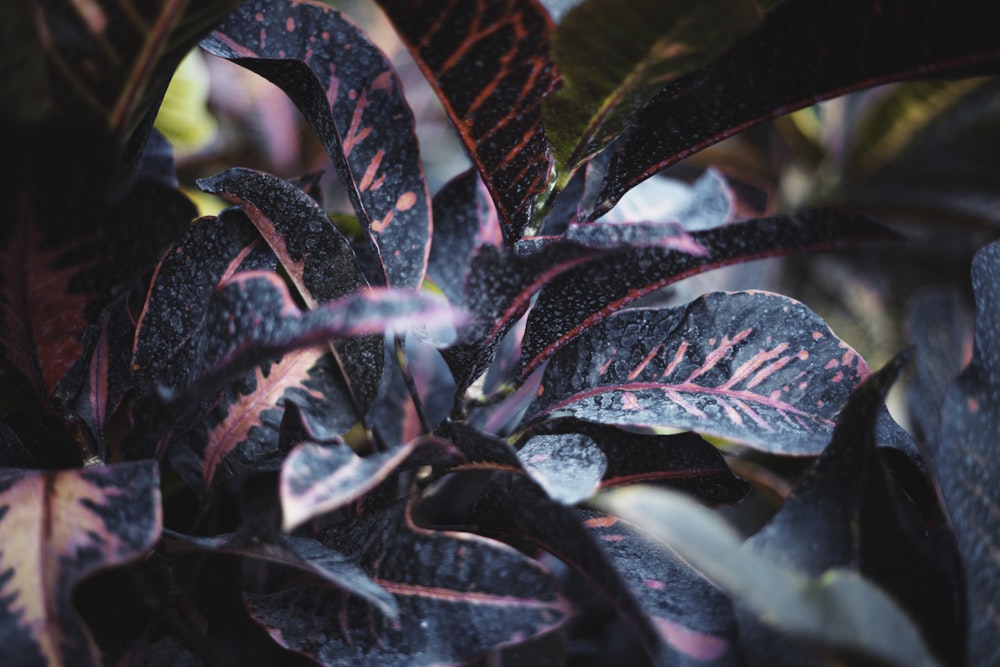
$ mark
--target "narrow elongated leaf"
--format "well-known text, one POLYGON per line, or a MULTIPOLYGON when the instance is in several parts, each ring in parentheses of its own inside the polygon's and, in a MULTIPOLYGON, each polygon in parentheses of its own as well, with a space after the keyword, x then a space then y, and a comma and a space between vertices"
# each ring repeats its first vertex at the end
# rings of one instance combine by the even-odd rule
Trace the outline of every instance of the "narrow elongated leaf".
POLYGON ((711 293, 683 307, 668 309, 636 309, 617 312, 559 351, 549 363, 525 423, 566 416, 607 424, 670 427, 723 437, 767 451, 810 456, 822 450, 831 436, 834 418, 852 390, 868 373, 867 365, 852 348, 838 338, 818 316, 802 304, 787 297, 761 292, 711 293))
POLYGON ((400 84, 387 59, 356 26, 333 8, 320 2, 283 0, 278 2, 244 1, 201 45, 206 50, 258 73, 279 86, 293 101, 316 132, 331 159, 370 240, 370 247, 388 286, 415 287, 419 285, 425 272, 431 225, 430 196, 419 159, 419 153, 413 127, 413 115, 402 94, 400 84))
POLYGON ((661 489, 638 486, 605 492, 596 502, 600 508, 642 526, 734 599, 750 608, 760 620, 781 633, 808 644, 830 659, 849 661, 866 660, 902 667, 908 665, 935 666, 939 664, 930 653, 916 627, 888 596, 870 582, 850 570, 832 569, 815 578, 794 569, 785 567, 751 549, 740 549, 741 537, 724 519, 682 494, 661 489))
POLYGON ((393 594, 400 609, 398 620, 389 623, 359 601, 322 588, 297 588, 270 595, 245 595, 251 613, 281 645, 306 654, 324 665, 428 665, 466 663, 502 645, 548 634, 564 623, 568 613, 550 574, 537 563, 504 544, 466 533, 427 530, 413 525, 407 505, 397 503, 386 510, 364 516, 324 531, 319 540, 359 563, 379 585, 393 594))
MULTIPOLYGON (((782 215, 736 223, 689 233, 689 245, 701 249, 698 253, 682 246, 642 247, 600 257, 600 262, 570 267, 560 275, 551 277, 541 291, 528 319, 522 357, 522 379, 535 370, 556 351, 587 329, 636 300, 683 278, 718 267, 768 256, 829 249, 857 242, 897 238, 891 232, 858 215, 842 211, 821 209, 801 212, 793 216, 782 215)), ((589 225, 580 225, 582 231, 589 225)))
POLYGON ((834 0, 795 0, 778 3, 768 10, 762 27, 705 68, 665 86, 639 114, 609 165, 595 217, 612 206, 629 188, 673 163, 748 127, 846 92, 907 78, 938 78, 975 69, 996 71, 1000 53, 994 36, 1000 28, 1000 8, 990 0, 933 1, 917 6, 904 0, 875 1, 847 4, 834 0))
POLYGON ((136 560, 153 547, 162 529, 157 463, 145 461, 111 466, 56 472, 0 469, 0 634, 4 639, 4 661, 12 664, 101 665, 98 649, 72 604, 75 585, 99 570, 136 560))
POLYGON ((378 0, 384 10, 443 103, 494 200, 507 244, 514 244, 530 222, 534 200, 546 190, 552 159, 542 123, 542 99, 553 89, 557 78, 548 53, 552 23, 544 8, 534 0, 514 0, 482 4, 428 0, 413 2, 406 0, 378 0))
POLYGON ((543 117, 562 183, 581 164, 606 146, 629 125, 636 114, 665 83, 682 74, 707 64, 739 38, 758 26, 760 15, 755 3, 745 0, 690 1, 665 3, 649 0, 623 4, 610 0, 590 0, 574 6, 560 22, 552 37, 552 57, 561 75, 563 85, 543 102, 543 117))
POLYGON ((304 442, 292 450, 283 463, 281 471, 280 492, 284 530, 290 531, 310 519, 346 505, 354 501, 399 470, 429 463, 458 462, 464 458, 454 446, 438 438, 423 437, 391 449, 361 457, 342 441, 324 445, 304 442))
POLYGON ((1000 473, 995 443, 1000 429, 1000 405, 996 400, 1000 375, 1000 357, 995 339, 1000 327, 1000 244, 992 243, 977 252, 972 265, 972 283, 976 301, 976 320, 972 360, 948 388, 942 405, 939 434, 928 455, 949 518, 954 530, 964 566, 966 581, 966 607, 969 626, 966 639, 969 664, 989 664, 1000 659, 1000 649, 995 640, 1000 612, 1000 571, 996 556, 1000 537, 997 530, 997 508, 1000 504, 995 480, 1000 473))

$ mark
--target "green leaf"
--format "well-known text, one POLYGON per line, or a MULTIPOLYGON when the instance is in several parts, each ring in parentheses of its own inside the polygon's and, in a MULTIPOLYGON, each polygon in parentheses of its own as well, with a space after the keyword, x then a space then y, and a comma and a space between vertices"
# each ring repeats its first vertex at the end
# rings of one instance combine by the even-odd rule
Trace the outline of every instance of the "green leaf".
POLYGON ((594 501, 598 508, 639 524, 660 539, 713 583, 756 614, 761 622, 816 649, 820 654, 846 664, 859 664, 867 660, 898 666, 937 665, 912 622, 880 589, 853 572, 834 568, 814 578, 796 570, 779 566, 775 561, 749 549, 741 549, 741 536, 722 517, 682 494, 665 490, 639 486, 604 493, 594 501))
POLYGON ((560 182, 564 185, 577 167, 606 146, 628 126, 639 109, 667 82, 680 75, 707 64, 737 39, 755 28, 762 17, 751 0, 685 0, 666 3, 655 0, 645 0, 622 3, 615 0, 591 0, 577 6, 567 14, 553 35, 551 52, 562 76, 563 87, 543 101, 543 121, 555 156, 560 182))

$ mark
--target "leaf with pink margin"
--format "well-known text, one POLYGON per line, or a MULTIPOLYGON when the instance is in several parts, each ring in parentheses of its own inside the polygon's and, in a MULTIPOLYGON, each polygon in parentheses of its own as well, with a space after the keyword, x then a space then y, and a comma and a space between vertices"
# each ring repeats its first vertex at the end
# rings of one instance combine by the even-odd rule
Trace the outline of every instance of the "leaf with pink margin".
POLYGON ((868 367, 857 352, 837 337, 817 315, 794 299, 763 292, 712 293, 679 308, 624 310, 605 319, 556 353, 546 367, 539 391, 527 414, 526 426, 553 418, 570 417, 604 424, 677 428, 727 439, 769 452, 793 455, 814 455, 823 450, 833 431, 835 417, 855 386, 869 375, 868 367))
POLYGON ((153 548, 160 535, 162 522, 158 466, 153 460, 61 471, 0 470, 0 636, 4 637, 4 661, 13 664, 101 664, 98 648, 73 605, 74 587, 97 571, 137 560, 153 548))
POLYGON ((403 96, 400 83, 385 55, 350 21, 329 5, 307 0, 270 1, 254 0, 241 4, 200 46, 212 54, 228 59, 269 79, 289 96, 317 134, 348 193, 388 286, 417 287, 425 273, 431 228, 431 204, 414 131, 413 115, 403 96))

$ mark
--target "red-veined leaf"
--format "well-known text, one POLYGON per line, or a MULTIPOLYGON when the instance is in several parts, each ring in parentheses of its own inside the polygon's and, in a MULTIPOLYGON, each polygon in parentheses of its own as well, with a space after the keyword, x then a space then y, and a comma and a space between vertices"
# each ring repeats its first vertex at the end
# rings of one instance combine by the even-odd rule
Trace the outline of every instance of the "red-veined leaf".
POLYGON ((303 443, 294 448, 285 459, 281 469, 280 490, 284 530, 290 531, 312 518, 344 506, 360 497, 400 469, 426 464, 431 461, 455 463, 463 458, 460 452, 447 442, 435 437, 421 437, 386 451, 360 456, 342 441, 329 444, 303 443))
POLYGON ((853 388, 868 375, 868 367, 855 350, 834 335, 827 325, 804 305, 787 297, 761 292, 712 293, 681 307, 668 309, 638 309, 619 311, 556 352, 545 370, 539 391, 528 413, 527 424, 564 416, 607 424, 668 427, 699 432, 737 441, 762 450, 797 455, 814 455, 825 447, 833 430, 834 418, 853 388))
POLYGON ((319 136, 348 192, 388 286, 415 287, 422 281, 426 267, 431 227, 430 195, 422 170, 415 134, 413 115, 402 94, 400 84, 387 59, 356 26, 333 8, 320 2, 302 1, 265 2, 255 0, 244 3, 200 45, 209 52, 231 60, 271 80, 290 97, 319 136))
MULTIPOLYGON (((792 216, 782 215, 730 224, 689 233, 686 244, 641 247, 599 257, 599 262, 574 266, 546 281, 529 316, 522 353, 522 379, 537 369, 556 351, 587 329, 636 300, 683 278, 715 268, 768 256, 829 249, 863 241, 896 239, 893 233, 861 216, 843 211, 819 209, 802 212, 792 216)), ((586 234, 593 223, 569 226, 580 230, 578 234, 586 234)))
POLYGON ((989 664, 1000 659, 1000 647, 995 640, 1000 616, 1000 567, 995 556, 1000 542, 997 526, 997 517, 1000 498, 995 481, 1000 473, 1000 463, 995 455, 995 445, 1000 428, 1000 404, 996 400, 1000 387, 1000 355, 995 339, 1000 327, 1000 244, 991 243, 977 253, 972 264, 972 285, 976 300, 976 319, 972 360, 948 387, 941 407, 939 432, 927 455, 961 553, 966 579, 966 614, 968 621, 966 648, 969 664, 989 664))
POLYGON ((990 0, 935 1, 918 6, 903 0, 870 0, 849 4, 834 0, 793 0, 777 3, 767 12, 763 25, 708 66, 665 86, 639 114, 608 166, 600 203, 593 218, 609 208, 631 187, 681 159, 753 125, 847 92, 907 78, 945 77, 977 70, 996 71, 1000 53, 995 36, 1000 28, 1000 6, 990 0))
POLYGON ((534 201, 547 187, 552 160, 542 123, 542 99, 554 88, 557 77, 548 52, 552 23, 545 9, 536 0, 509 0, 493 3, 393 0, 378 0, 443 103, 496 204, 506 242, 513 245, 530 223, 534 201))
POLYGON ((556 631, 568 617, 568 608, 557 593, 553 577, 536 562, 504 544, 468 533, 428 530, 413 524, 408 506, 398 502, 390 508, 354 519, 324 531, 319 540, 359 563, 378 584, 395 596, 400 612, 394 623, 372 613, 369 605, 336 591, 317 587, 299 587, 268 595, 244 595, 251 613, 282 646, 307 654, 321 664, 386 665, 410 666, 465 663, 484 656, 506 644, 526 640, 556 631))
POLYGON ((14 664, 101 664, 97 647, 73 606, 74 586, 97 571, 136 560, 153 547, 161 532, 161 515, 158 467, 152 460, 111 466, 62 471, 0 470, 0 636, 4 637, 4 660, 14 664))

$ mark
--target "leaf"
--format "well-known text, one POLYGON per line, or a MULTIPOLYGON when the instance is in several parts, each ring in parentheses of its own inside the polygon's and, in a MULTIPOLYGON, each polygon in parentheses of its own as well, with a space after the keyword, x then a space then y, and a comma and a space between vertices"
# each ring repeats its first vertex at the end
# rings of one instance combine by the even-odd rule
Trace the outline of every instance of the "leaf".
POLYGON ((976 302, 976 319, 972 360, 948 387, 941 407, 939 435, 926 454, 939 488, 945 510, 953 528, 964 567, 966 582, 966 605, 968 624, 966 643, 969 664, 988 664, 1000 659, 1000 651, 995 640, 1000 614, 998 581, 997 545, 1000 541, 996 528, 997 508, 1000 504, 994 481, 998 472, 998 460, 992 451, 1000 425, 1000 408, 996 401, 1000 363, 994 336, 1000 328, 1000 293, 997 288, 1000 269, 1000 244, 991 243, 977 252, 972 265, 972 284, 976 302))
POLYGON ((752 610, 759 620, 779 632, 814 647, 825 657, 853 664, 860 660, 900 666, 937 665, 916 628, 887 595, 869 581, 849 570, 829 569, 817 578, 781 565, 752 549, 741 549, 741 537, 724 519, 679 492, 637 486, 605 492, 595 501, 599 508, 643 527, 735 600, 752 610))
POLYGON ((280 645, 308 655, 322 664, 380 665, 425 665, 468 662, 506 644, 541 636, 557 630, 569 614, 550 574, 537 563, 505 545, 468 533, 426 530, 413 524, 408 506, 398 503, 386 510, 366 515, 326 530, 319 539, 362 565, 376 582, 395 596, 400 611, 398 620, 391 623, 373 615, 360 601, 318 587, 300 587, 269 595, 244 595, 251 614, 280 645))
POLYGON ((573 7, 560 22, 552 37, 552 57, 562 76, 562 87, 543 101, 543 121, 552 146, 560 181, 565 183, 574 171, 626 129, 638 112, 664 84, 682 74, 708 64, 734 42, 758 26, 760 14, 754 3, 744 0, 723 0, 666 4, 650 0, 622 5, 612 0, 589 0, 573 7))
POLYGON ((567 505, 574 505, 587 499, 597 491, 607 466, 606 458, 596 443, 585 435, 574 433, 544 434, 531 437, 518 452, 518 457, 527 473, 552 499, 567 505))
POLYGON ((208 52, 228 59, 269 79, 289 96, 316 133, 333 162, 369 240, 370 249, 388 286, 417 287, 425 274, 431 224, 430 196, 421 166, 412 113, 402 94, 401 86, 387 59, 356 26, 334 9, 322 3, 305 1, 265 2, 245 2, 200 45, 208 52))
MULTIPOLYGON (((636 300, 683 278, 715 268, 762 257, 835 248, 850 243, 896 238, 887 230, 856 214, 830 209, 817 209, 802 212, 792 216, 781 215, 735 223, 689 233, 687 245, 640 248, 601 256, 598 263, 570 267, 559 275, 548 277, 529 316, 522 353, 522 380, 540 367, 545 360, 584 331, 636 300)), ((593 225, 579 225, 582 234, 593 225)))
POLYGON ((597 217, 639 182, 694 153, 754 125, 844 93, 907 78, 939 78, 965 75, 971 71, 994 70, 999 56, 994 38, 1000 23, 1000 7, 986 0, 965 0, 950 3, 934 2, 918 8, 904 0, 867 1, 849 6, 836 0, 794 0, 777 3, 767 11, 762 26, 706 67, 670 83, 654 97, 623 136, 621 144, 608 166, 600 203, 590 217, 597 217))
POLYGON ((677 221, 686 230, 690 232, 706 230, 733 222, 737 214, 737 198, 723 174, 716 168, 708 167, 691 186, 685 182, 661 176, 649 179, 631 189, 613 209, 600 218, 600 222, 626 222, 638 220, 664 220, 677 221))
POLYGON ((868 367, 853 349, 836 337, 817 315, 793 299, 763 292, 711 293, 684 306, 670 309, 634 309, 617 312, 560 350, 546 367, 538 393, 523 423, 525 427, 543 420, 567 416, 605 424, 666 427, 694 431, 736 441, 769 452, 797 455, 814 455, 825 447, 833 430, 834 418, 853 388, 868 375, 868 367))
POLYGON ((397 618, 398 606, 394 598, 370 579, 360 567, 340 553, 311 538, 289 535, 276 535, 263 539, 257 535, 249 536, 239 533, 228 533, 207 537, 185 535, 169 530, 165 532, 168 553, 180 554, 192 551, 204 551, 229 554, 285 565, 315 575, 322 580, 368 601, 390 618, 397 618))
POLYGON ((533 203, 546 190, 552 159, 542 123, 542 99, 552 91, 558 79, 548 53, 552 24, 544 8, 533 0, 515 0, 490 4, 446 3, 426 1, 379 0, 380 4, 435 91, 460 135, 496 206, 506 244, 511 245, 520 238, 531 220, 533 203))
POLYGON ((75 586, 97 571, 136 560, 151 549, 161 534, 161 517, 158 466, 153 461, 145 461, 59 472, 0 469, 0 636, 4 637, 4 657, 12 664, 101 664, 97 646, 72 605, 75 586))
POLYGON ((342 441, 324 445, 313 443, 303 443, 294 448, 286 458, 281 468, 280 491, 284 530, 290 531, 313 518, 344 506, 354 501, 399 470, 436 462, 453 462, 463 456, 449 443, 434 437, 422 437, 384 451, 361 457, 342 441))

